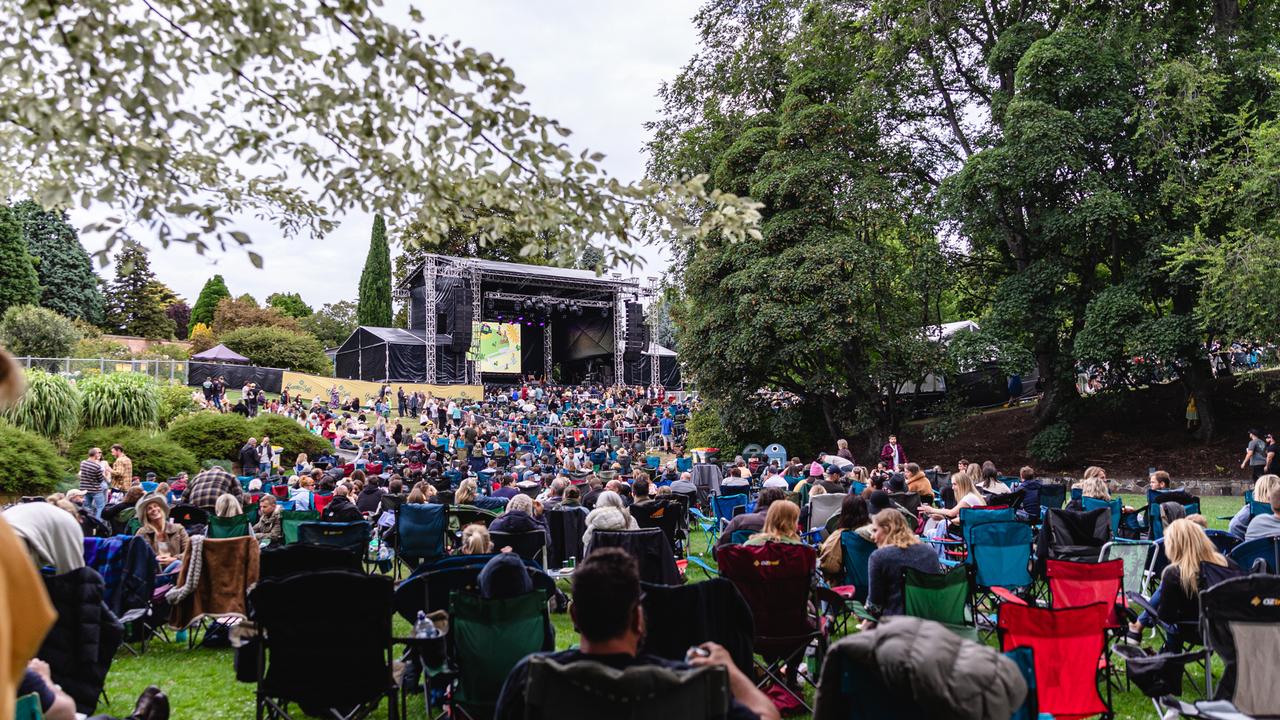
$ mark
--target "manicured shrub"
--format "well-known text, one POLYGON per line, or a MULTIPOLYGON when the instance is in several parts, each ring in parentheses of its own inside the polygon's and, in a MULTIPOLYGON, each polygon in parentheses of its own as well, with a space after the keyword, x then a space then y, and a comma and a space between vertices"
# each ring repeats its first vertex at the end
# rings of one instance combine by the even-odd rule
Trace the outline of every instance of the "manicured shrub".
POLYGON ((170 425, 167 431, 168 437, 192 453, 199 461, 212 460, 236 460, 240 449, 253 432, 247 419, 237 414, 224 414, 212 411, 204 411, 177 417, 170 425))
POLYGON ((118 425, 133 427, 157 427, 160 414, 160 395, 158 387, 147 375, 121 372, 87 377, 78 382, 78 386, 81 396, 81 422, 85 428, 118 425))
POLYGON ((1044 463, 1060 463, 1068 457, 1073 439, 1073 435, 1070 425, 1064 422, 1059 422, 1048 426, 1032 438, 1028 445, 1028 454, 1037 461, 1044 463))
POLYGON ((36 434, 16 427, 5 422, 0 422, 0 466, 5 469, 0 475, 0 491, 15 494, 45 494, 54 491, 66 475, 65 464, 52 443, 36 434))
POLYGON ((255 437, 269 436, 272 444, 281 447, 281 467, 286 468, 293 463, 298 453, 303 452, 313 459, 333 448, 332 444, 323 438, 308 431, 294 420, 280 415, 262 414, 250 421, 251 432, 255 437))
POLYGON ((70 438, 79 426, 81 409, 79 393, 69 380, 64 377, 36 370, 26 372, 26 391, 17 404, 0 412, 0 416, 18 427, 56 442, 64 441, 70 438))
POLYGON ((49 358, 59 358, 69 356, 72 349, 81 338, 81 333, 72 321, 51 310, 32 305, 17 305, 9 308, 0 319, 0 344, 8 348, 13 355, 49 358))
POLYGON ((168 427, 173 420, 183 415, 197 411, 201 408, 192 397, 192 387, 176 384, 162 384, 159 388, 160 399, 159 418, 161 426, 168 427))
POLYGON ((111 462, 109 448, 114 444, 120 444, 133 463, 134 474, 143 479, 147 472, 154 472, 161 481, 185 471, 193 474, 200 469, 200 464, 195 455, 163 434, 122 426, 113 426, 88 429, 80 433, 72 443, 68 454, 73 466, 85 457, 89 448, 98 447, 103 450, 104 458, 111 462))
POLYGON ((234 351, 248 358, 254 365, 290 369, 304 373, 332 375, 332 363, 324 353, 324 348, 316 338, 309 334, 279 327, 243 327, 218 336, 220 341, 234 351))

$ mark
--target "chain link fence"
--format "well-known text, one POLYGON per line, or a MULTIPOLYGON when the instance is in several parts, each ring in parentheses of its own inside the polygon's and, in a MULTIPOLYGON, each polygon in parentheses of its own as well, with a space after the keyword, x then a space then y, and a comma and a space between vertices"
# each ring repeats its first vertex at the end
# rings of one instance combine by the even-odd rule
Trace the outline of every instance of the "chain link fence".
POLYGON ((140 373, 148 375, 158 381, 167 382, 172 381, 183 385, 187 384, 188 361, 164 359, 138 360, 127 360, 103 358, 55 358, 19 357, 15 359, 25 368, 32 368, 76 378, 97 374, 124 372, 140 373))

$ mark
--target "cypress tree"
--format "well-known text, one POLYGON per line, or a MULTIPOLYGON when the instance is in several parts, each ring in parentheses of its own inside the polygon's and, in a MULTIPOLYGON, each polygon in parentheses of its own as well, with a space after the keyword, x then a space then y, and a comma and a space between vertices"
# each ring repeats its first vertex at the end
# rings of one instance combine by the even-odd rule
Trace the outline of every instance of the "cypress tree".
POLYGON ((193 328, 196 323, 201 323, 207 326, 211 326, 218 303, 224 298, 229 298, 231 295, 222 276, 218 274, 206 281, 190 314, 190 324, 193 328))
POLYGON ((28 252, 20 224, 11 209, 6 206, 0 206, 0 316, 10 307, 21 305, 34 305, 39 302, 41 290, 34 260, 28 252))
POLYGON ((103 318, 103 299, 90 257, 79 240, 77 231, 68 221, 65 211, 47 211, 34 201, 24 200, 11 207, 22 229, 29 253, 36 261, 36 268, 41 288, 40 305, 69 318, 78 318, 95 325, 101 323, 103 318))
POLYGON ((380 215, 375 215, 370 246, 360 281, 357 314, 358 325, 369 326, 390 327, 392 322, 391 281, 390 252, 386 237, 385 223, 380 215))

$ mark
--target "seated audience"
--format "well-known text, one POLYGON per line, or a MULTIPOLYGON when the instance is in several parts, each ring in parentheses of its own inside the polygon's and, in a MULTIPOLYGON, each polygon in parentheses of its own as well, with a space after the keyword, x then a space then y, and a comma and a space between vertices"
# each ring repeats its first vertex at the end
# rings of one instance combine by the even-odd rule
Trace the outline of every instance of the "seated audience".
POLYGON ((934 549, 920 540, 908 525, 902 514, 893 508, 877 512, 872 519, 872 537, 878 548, 870 556, 868 568, 869 581, 866 608, 875 617, 903 614, 903 571, 908 568, 930 573, 940 573, 942 569, 934 549))
POLYGON ((155 554, 160 574, 166 576, 172 575, 180 569, 182 559, 190 544, 188 533, 184 527, 168 519, 169 507, 167 501, 163 496, 154 494, 143 497, 137 504, 135 516, 140 519, 141 525, 136 534, 144 539, 155 554))
POLYGON ((770 504, 765 517, 764 525, 760 533, 751 536, 744 544, 749 546, 762 545, 768 543, 777 543, 798 544, 802 543, 798 530, 799 517, 800 511, 797 505, 787 500, 779 500, 770 504))
POLYGON ((1248 524, 1245 541, 1249 541, 1262 538, 1280 536, 1280 487, 1276 487, 1270 494, 1269 499, 1273 514, 1261 515, 1253 518, 1248 524))
POLYGON ((629 513, 619 493, 607 490, 600 493, 596 502, 596 507, 589 512, 586 518, 586 528, 582 540, 584 548, 590 548, 592 534, 596 530, 634 530, 639 529, 637 522, 629 513))
POLYGON ((755 533, 762 531, 764 527, 767 513, 770 507, 774 502, 785 499, 786 495, 785 490, 776 488, 764 488, 757 499, 755 511, 750 513, 742 513, 732 518, 721 533, 716 543, 716 548, 732 544, 732 538, 735 532, 748 531, 755 533))
POLYGON ((253 525, 252 529, 255 536, 259 538, 265 546, 271 547, 283 545, 283 528, 275 496, 265 495, 260 500, 258 522, 253 525))
MULTIPOLYGON (((1255 481, 1253 489, 1253 497, 1256 502, 1270 502, 1273 494, 1280 486, 1280 476, 1272 474, 1264 474, 1255 481)), ((1246 538, 1248 528, 1253 518, 1249 504, 1245 503, 1232 518, 1229 524, 1228 531, 1233 535, 1242 539, 1246 538)), ((104 520, 107 516, 107 511, 104 511, 104 520)))
MULTIPOLYGON (((621 549, 604 548, 589 555, 573 574, 573 600, 569 612, 580 635, 579 648, 552 653, 548 656, 562 665, 589 659, 619 670, 637 666, 649 666, 684 669, 687 664, 638 653, 648 621, 642 608, 638 566, 636 561, 621 549)), ((756 686, 754 681, 738 669, 725 649, 713 643, 704 643, 699 647, 707 654, 691 657, 692 666, 721 665, 727 670, 732 698, 727 720, 778 720, 779 714, 772 701, 756 686)), ((506 679, 497 702, 494 720, 524 720, 526 713, 524 693, 528 678, 528 658, 515 665, 506 679)), ((643 708, 633 708, 640 715, 643 708)))
POLYGON ((350 501, 349 492, 346 486, 338 486, 334 491, 332 499, 321 514, 321 520, 325 522, 356 522, 364 520, 363 515, 357 507, 350 501))
POLYGON ((872 541, 872 526, 867 499, 860 495, 847 495, 842 502, 836 526, 820 546, 819 567, 828 578, 844 578, 843 553, 841 538, 845 532, 854 532, 867 541, 872 541))
MULTIPOLYGON (((1202 527, 1186 518, 1180 518, 1165 526, 1163 545, 1169 563, 1162 575, 1160 584, 1149 600, 1161 622, 1176 628, 1179 623, 1195 622, 1199 617, 1199 591, 1224 580, 1242 575, 1243 571, 1231 560, 1218 552, 1202 527)), ((1129 625, 1127 641, 1134 644, 1141 643, 1143 629, 1154 625, 1155 621, 1148 612, 1143 612, 1136 621, 1129 625)), ((1176 629, 1167 635, 1163 652, 1180 652, 1184 643, 1192 639, 1176 629)))

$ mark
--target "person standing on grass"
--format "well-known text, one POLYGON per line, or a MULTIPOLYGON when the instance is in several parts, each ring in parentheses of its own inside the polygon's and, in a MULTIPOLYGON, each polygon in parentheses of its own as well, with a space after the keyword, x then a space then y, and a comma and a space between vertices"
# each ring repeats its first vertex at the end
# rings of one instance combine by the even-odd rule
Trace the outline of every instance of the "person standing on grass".
POLYGON ((121 444, 115 444, 110 448, 115 459, 111 471, 111 484, 114 489, 125 490, 132 484, 133 476, 133 468, 131 459, 125 453, 121 444))
POLYGON ((85 460, 80 463, 78 476, 79 484, 79 489, 85 493, 85 507, 92 513, 94 517, 101 518, 102 511, 105 506, 106 492, 106 480, 107 474, 104 470, 104 465, 100 448, 95 447, 90 449, 85 460))
POLYGON ((257 439, 251 436, 239 452, 239 458, 242 475, 253 475, 259 467, 260 461, 257 446, 257 439))
POLYGON ((1267 464, 1266 444, 1263 439, 1264 432, 1256 428, 1249 431, 1250 440, 1246 447, 1246 451, 1240 467, 1242 469, 1249 468, 1255 481, 1263 474, 1267 464))

